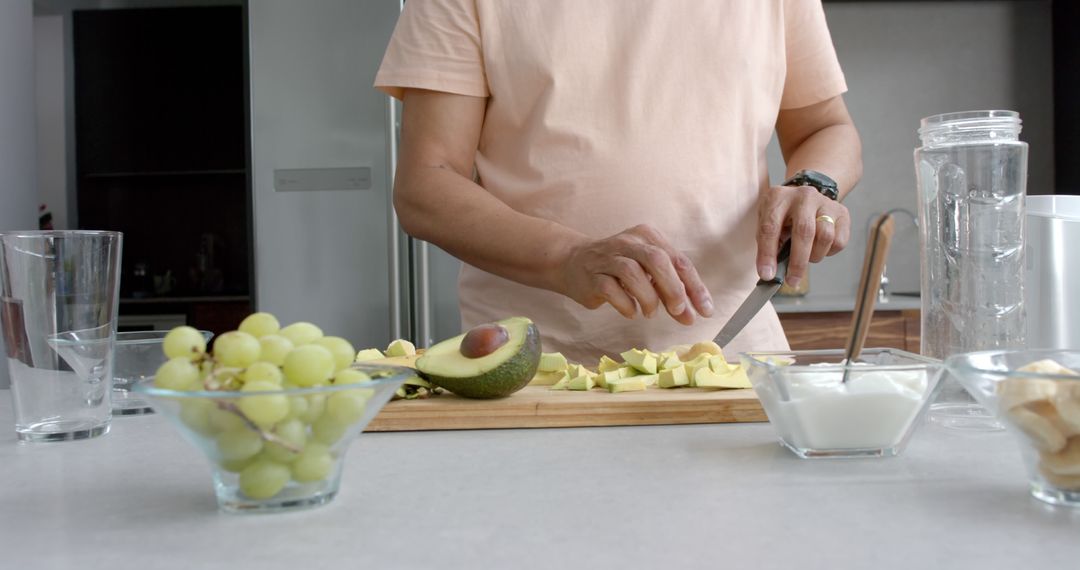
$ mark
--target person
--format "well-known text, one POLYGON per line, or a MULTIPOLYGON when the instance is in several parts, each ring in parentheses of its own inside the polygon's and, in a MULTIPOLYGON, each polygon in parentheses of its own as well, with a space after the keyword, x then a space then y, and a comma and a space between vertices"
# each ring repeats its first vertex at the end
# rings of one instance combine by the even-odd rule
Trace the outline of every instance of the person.
MULTIPOLYGON (((834 181, 841 199, 861 177, 861 143, 841 95, 847 90, 819 0, 589 0, 408 0, 375 79, 375 87, 404 101, 400 152, 393 199, 403 230, 438 246, 464 262, 459 279, 460 309, 464 328, 520 314, 537 322, 545 351, 560 351, 573 360, 587 362, 632 348, 654 349, 712 339, 760 278, 774 277, 779 246, 790 236, 789 284, 805 278, 807 265, 842 250, 850 238, 850 212, 816 188, 834 181), (785 162, 791 182, 770 185, 765 149, 775 130, 785 162)), ((787 342, 774 309, 767 305, 724 350, 730 356, 744 350, 787 349, 787 342)))

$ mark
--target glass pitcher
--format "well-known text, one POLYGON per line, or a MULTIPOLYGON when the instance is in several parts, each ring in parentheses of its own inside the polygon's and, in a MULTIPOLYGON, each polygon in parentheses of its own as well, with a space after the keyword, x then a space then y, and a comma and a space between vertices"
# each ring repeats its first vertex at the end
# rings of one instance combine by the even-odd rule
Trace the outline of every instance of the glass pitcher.
MULTIPOLYGON (((1024 204, 1026 187, 1028 144, 1019 140, 1021 121, 1017 112, 996 110, 949 113, 923 119, 919 130, 922 146, 915 150, 921 244, 921 350, 924 355, 942 359, 954 354, 980 350, 1024 348, 1025 342, 1023 294, 1024 262, 1024 204)), ((988 411, 977 404, 954 380, 948 378, 939 398, 931 407, 930 419, 945 426, 981 430, 1003 428, 988 411)))

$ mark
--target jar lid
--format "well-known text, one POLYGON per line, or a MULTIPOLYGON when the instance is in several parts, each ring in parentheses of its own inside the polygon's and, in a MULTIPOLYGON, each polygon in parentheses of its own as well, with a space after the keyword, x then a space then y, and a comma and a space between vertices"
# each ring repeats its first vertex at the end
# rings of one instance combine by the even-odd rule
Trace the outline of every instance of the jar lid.
POLYGON ((1009 110, 978 110, 946 113, 926 117, 921 120, 918 135, 926 142, 943 142, 954 137, 967 138, 981 133, 992 139, 998 138, 1015 140, 1020 133, 1022 122, 1018 112, 1009 110))

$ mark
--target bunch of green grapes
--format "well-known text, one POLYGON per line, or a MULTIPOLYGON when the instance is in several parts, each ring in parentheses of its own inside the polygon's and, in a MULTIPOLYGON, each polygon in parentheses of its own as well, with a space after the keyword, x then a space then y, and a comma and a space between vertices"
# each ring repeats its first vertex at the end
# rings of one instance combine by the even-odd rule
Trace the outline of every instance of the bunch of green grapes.
POLYGON ((344 338, 323 335, 321 328, 303 321, 284 326, 270 313, 254 313, 243 320, 238 330, 225 333, 216 339, 213 353, 207 353, 204 337, 194 328, 185 326, 174 328, 165 336, 163 350, 169 359, 157 371, 154 382, 157 387, 178 391, 238 391, 252 394, 231 398, 180 398, 180 419, 187 427, 213 442, 217 463, 227 471, 238 474, 241 493, 253 499, 268 499, 278 494, 291 481, 309 484, 329 477, 337 459, 334 447, 351 425, 362 420, 373 389, 360 387, 323 394, 290 395, 284 390, 335 385, 361 385, 372 380, 366 373, 349 368, 355 357, 354 347, 344 338))

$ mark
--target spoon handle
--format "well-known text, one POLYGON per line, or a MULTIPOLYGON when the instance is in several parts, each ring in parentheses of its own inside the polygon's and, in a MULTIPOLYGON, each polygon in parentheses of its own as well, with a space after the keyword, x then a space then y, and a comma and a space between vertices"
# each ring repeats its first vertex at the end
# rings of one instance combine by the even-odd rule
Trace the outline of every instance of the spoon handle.
POLYGON ((845 367, 843 382, 847 380, 850 364, 859 358, 869 331, 869 327, 874 310, 877 296, 877 285, 880 281, 885 264, 894 231, 894 220, 890 214, 886 213, 878 217, 873 224, 864 260, 851 326, 850 335, 847 342, 845 355, 847 363, 845 367))

